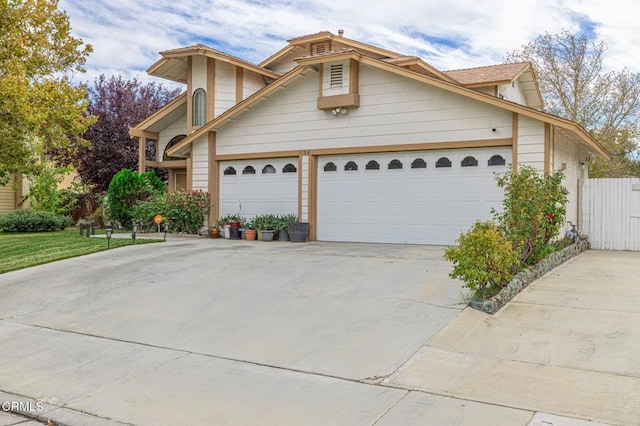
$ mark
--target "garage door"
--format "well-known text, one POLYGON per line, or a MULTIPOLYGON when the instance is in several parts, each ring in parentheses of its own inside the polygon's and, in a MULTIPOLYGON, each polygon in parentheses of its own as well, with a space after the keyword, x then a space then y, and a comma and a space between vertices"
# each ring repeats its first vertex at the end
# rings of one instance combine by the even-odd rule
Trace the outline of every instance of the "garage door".
POLYGON ((220 162, 220 216, 239 213, 248 218, 261 214, 297 214, 298 208, 298 158, 282 158, 278 159, 244 160, 220 162))
POLYGON ((511 160, 511 148, 471 149, 335 156, 319 157, 318 170, 317 240, 432 244, 447 245, 452 244, 462 231, 466 231, 476 220, 490 218, 492 208, 499 208, 502 200, 502 190, 495 185, 494 174, 506 171, 511 160))

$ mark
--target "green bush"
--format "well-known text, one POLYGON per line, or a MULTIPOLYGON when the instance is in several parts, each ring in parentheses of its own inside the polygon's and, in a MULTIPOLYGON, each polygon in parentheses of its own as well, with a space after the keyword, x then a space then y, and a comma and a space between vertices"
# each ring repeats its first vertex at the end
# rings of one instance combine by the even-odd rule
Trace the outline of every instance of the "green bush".
POLYGON ((0 227, 6 232, 51 232, 65 229, 65 227, 70 226, 72 222, 71 218, 67 216, 60 216, 51 212, 43 211, 36 211, 28 209, 21 209, 9 213, 0 217, 0 227))
POLYGON ((196 190, 194 191, 182 191, 165 194, 157 194, 150 197, 145 200, 138 201, 130 210, 132 217, 146 224, 152 223, 154 216, 159 214, 163 216, 164 220, 169 222, 169 228, 170 232, 196 234, 203 225, 210 208, 210 196, 207 192, 196 190))
POLYGON ((112 178, 108 190, 109 220, 114 220, 119 222, 123 226, 127 228, 131 227, 131 219, 134 218, 132 211, 135 204, 146 199, 164 192, 165 187, 161 180, 157 177, 153 171, 147 172, 140 175, 128 169, 123 169, 112 178))
POLYGON ((522 264, 533 264, 541 260, 548 251, 545 247, 558 233, 565 220, 568 191, 562 185, 563 174, 560 170, 550 174, 541 175, 532 167, 524 165, 516 172, 510 171, 497 178, 498 186, 504 189, 503 211, 499 213, 494 211, 494 217, 517 253, 522 264))
POLYGON ((458 246, 450 247, 445 250, 445 258, 453 263, 453 271, 449 274, 453 278, 458 278, 464 282, 464 286, 474 291, 477 297, 486 298, 494 295, 511 280, 518 266, 518 256, 510 243, 495 223, 487 221, 485 222, 476 222, 468 232, 461 234, 457 240, 458 246))

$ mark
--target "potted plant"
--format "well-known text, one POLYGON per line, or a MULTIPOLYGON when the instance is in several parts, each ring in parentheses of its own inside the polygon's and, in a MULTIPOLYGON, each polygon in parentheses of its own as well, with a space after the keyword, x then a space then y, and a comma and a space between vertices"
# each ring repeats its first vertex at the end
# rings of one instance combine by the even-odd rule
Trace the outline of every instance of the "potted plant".
POLYGON ((211 226, 208 227, 208 232, 211 238, 219 238, 220 236, 220 230, 217 223, 215 225, 211 226))
POLYGON ((290 239, 288 231, 288 227, 289 223, 296 222, 298 217, 294 214, 283 215, 278 217, 277 232, 278 230, 278 240, 283 241, 289 241, 290 239))
POLYGON ((309 228, 309 222, 300 222, 296 221, 288 224, 288 231, 291 242, 305 242, 308 240, 309 228))
POLYGON ((256 226, 255 225, 254 220, 248 220, 245 225, 245 239, 251 241, 256 240, 257 236, 256 226))

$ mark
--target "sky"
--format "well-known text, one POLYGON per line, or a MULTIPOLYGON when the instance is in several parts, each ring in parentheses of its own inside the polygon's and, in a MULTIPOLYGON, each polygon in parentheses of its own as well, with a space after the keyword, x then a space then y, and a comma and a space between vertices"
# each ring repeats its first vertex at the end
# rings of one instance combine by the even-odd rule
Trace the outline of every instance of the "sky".
POLYGON ((441 71, 502 63, 507 54, 534 40, 537 36, 546 32, 554 34, 563 30, 586 35, 594 41, 605 41, 608 45, 604 65, 605 70, 620 70, 627 68, 640 73, 640 2, 629 0, 327 0, 171 0, 60 0, 59 9, 65 10, 70 18, 72 34, 93 46, 94 50, 86 64, 87 74, 75 76, 76 80, 92 82, 100 74, 137 78, 143 81, 163 81, 147 75, 145 70, 161 58, 158 52, 201 43, 257 64, 286 45, 288 39, 321 31, 329 31, 335 34, 342 28, 346 37, 408 55, 416 55, 441 71))

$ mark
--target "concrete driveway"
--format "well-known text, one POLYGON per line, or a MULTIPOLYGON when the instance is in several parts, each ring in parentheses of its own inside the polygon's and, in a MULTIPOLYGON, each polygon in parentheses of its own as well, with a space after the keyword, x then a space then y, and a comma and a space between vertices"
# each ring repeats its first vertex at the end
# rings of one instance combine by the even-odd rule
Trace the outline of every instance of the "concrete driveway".
MULTIPOLYGON (((177 239, 165 243, 129 247, 0 275, 0 402, 21 404, 17 410, 39 419, 74 425, 348 424, 527 425, 584 425, 583 418, 618 424, 639 424, 640 332, 637 327, 640 253, 587 252, 533 284, 494 317, 464 308, 459 284, 446 277, 451 266, 442 259, 442 247, 330 243, 299 244, 213 240, 177 239)), ((0 412, 0 425, 18 424, 26 419, 0 412)))
POLYGON ((92 424, 101 420, 137 424, 370 424, 380 419, 407 391, 374 385, 393 373, 464 308, 460 285, 446 277, 450 267, 442 258, 441 247, 360 244, 253 242, 203 239, 178 239, 164 243, 123 248, 0 275, 0 389, 9 402, 21 396, 47 403, 40 418, 52 418, 59 423, 92 424))

